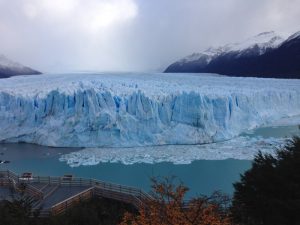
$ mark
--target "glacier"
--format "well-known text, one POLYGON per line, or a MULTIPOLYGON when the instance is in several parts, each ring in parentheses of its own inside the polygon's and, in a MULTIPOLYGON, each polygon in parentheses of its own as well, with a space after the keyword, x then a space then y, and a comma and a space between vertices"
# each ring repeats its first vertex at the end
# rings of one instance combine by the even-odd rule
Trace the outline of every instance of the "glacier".
POLYGON ((217 142, 231 139, 248 130, 282 119, 300 115, 300 80, 249 78, 229 77, 207 74, 173 74, 151 73, 72 73, 68 74, 46 74, 39 76, 26 76, 14 77, 0 80, 0 142, 24 142, 57 147, 123 147, 169 145, 194 145, 217 142))

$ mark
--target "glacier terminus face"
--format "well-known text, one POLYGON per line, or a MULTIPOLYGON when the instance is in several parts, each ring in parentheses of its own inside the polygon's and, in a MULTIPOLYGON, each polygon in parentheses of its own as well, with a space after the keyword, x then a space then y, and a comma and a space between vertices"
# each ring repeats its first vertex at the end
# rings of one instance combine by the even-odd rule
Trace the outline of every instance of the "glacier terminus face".
POLYGON ((209 74, 176 74, 142 73, 75 73, 71 74, 48 74, 37 76, 23 76, 0 80, 0 141, 7 142, 24 142, 59 147, 122 147, 145 146, 176 144, 199 144, 216 142, 230 139, 237 136, 247 130, 267 124, 283 118, 300 115, 300 80, 248 78, 228 77, 209 74))

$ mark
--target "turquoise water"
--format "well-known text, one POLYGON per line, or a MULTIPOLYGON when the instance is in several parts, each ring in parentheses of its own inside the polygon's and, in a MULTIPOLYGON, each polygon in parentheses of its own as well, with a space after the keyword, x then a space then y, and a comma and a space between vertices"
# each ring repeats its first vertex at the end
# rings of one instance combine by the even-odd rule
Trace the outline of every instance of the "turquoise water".
MULTIPOLYGON (((190 190, 187 197, 196 196, 202 194, 210 194, 215 190, 219 190, 230 195, 233 193, 233 188, 232 183, 238 181, 241 173, 250 168, 251 164, 251 160, 238 160, 234 159, 218 160, 198 160, 188 164, 177 165, 169 162, 155 163, 157 164, 138 163, 127 165, 118 162, 114 163, 104 162, 91 166, 70 167, 67 163, 59 161, 61 155, 80 150, 72 148, 54 148, 22 143, 10 144, 1 143, 0 146, 0 160, 10 160, 9 164, 0 164, 0 170, 9 169, 18 173, 22 173, 28 171, 32 172, 36 175, 44 175, 61 176, 64 174, 73 174, 78 177, 94 178, 102 180, 141 188, 148 192, 150 188, 150 178, 158 176, 175 176, 191 189, 190 190)), ((243 135, 258 136, 266 138, 272 137, 277 138, 288 136, 300 135, 298 126, 289 126, 287 127, 277 127, 261 128, 243 135)))
POLYGON ((226 193, 231 194, 233 190, 232 183, 239 179, 239 174, 243 172, 250 167, 251 162, 247 160, 236 160, 232 159, 224 160, 203 160, 195 161, 190 164, 184 165, 175 165, 171 163, 163 163, 151 164, 139 163, 131 165, 126 165, 119 163, 103 163, 93 166, 70 167, 65 163, 58 161, 61 152, 71 151, 70 149, 58 148, 49 148, 35 145, 25 144, 1 144, 0 148, 4 154, 1 158, 12 161, 8 164, 0 164, 1 169, 10 169, 18 173, 29 171, 37 175, 47 175, 60 176, 64 174, 73 174, 78 177, 87 177, 138 187, 148 191, 150 186, 150 178, 154 176, 170 176, 174 175, 190 188, 188 196, 195 196, 201 194, 209 194, 214 190, 220 190, 226 193))
POLYGON ((258 128, 254 130, 250 131, 246 133, 240 134, 243 136, 255 137, 259 136, 265 138, 273 137, 274 138, 291 137, 296 135, 300 135, 300 125, 296 125, 292 126, 280 126, 264 127, 258 128))

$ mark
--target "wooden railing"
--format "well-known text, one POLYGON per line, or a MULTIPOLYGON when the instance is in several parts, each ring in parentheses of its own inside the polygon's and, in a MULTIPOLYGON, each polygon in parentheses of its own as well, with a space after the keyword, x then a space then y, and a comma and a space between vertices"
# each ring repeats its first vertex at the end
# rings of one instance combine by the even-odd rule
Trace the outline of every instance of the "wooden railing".
POLYGON ((0 178, 0 186, 11 186, 11 182, 13 182, 8 178, 0 178))
POLYGON ((37 199, 42 199, 43 197, 43 192, 31 185, 30 184, 31 181, 26 179, 24 180, 14 173, 10 171, 0 171, 0 180, 3 179, 1 180, 5 179, 9 181, 7 184, 7 185, 11 186, 15 189, 19 189, 16 186, 16 184, 25 184, 24 189, 20 189, 18 190, 23 191, 28 194, 37 199))
POLYGON ((35 199, 40 200, 44 198, 44 195, 42 191, 29 184, 28 183, 25 187, 24 191, 28 194, 35 198, 35 199))
POLYGON ((62 213, 64 212, 71 207, 81 202, 82 201, 89 199, 93 197, 93 193, 94 187, 92 187, 85 190, 63 201, 58 203, 51 207, 50 213, 53 215, 57 215, 62 213))
POLYGON ((44 193, 30 185, 32 183, 42 183, 54 185, 76 187, 81 186, 85 186, 88 188, 86 190, 52 206, 50 210, 46 209, 41 211, 42 215, 54 214, 55 215, 65 212, 69 208, 80 201, 85 200, 94 196, 99 197, 103 197, 131 204, 138 209, 142 206, 144 206, 145 202, 153 199, 153 197, 140 189, 132 187, 111 183, 101 181, 93 179, 77 178, 66 179, 62 177, 39 176, 35 176, 31 179, 25 180, 20 180, 20 177, 14 173, 10 171, 0 171, 0 175, 2 174, 15 180, 19 183, 21 182, 27 184, 31 191, 35 192, 36 196, 38 192, 44 193))

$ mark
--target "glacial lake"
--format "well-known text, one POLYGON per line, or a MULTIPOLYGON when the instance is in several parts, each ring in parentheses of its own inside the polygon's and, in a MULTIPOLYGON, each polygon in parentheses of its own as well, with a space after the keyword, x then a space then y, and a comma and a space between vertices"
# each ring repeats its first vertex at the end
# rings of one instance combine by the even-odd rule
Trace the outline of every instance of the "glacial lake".
MULTIPOLYGON (((22 143, 0 143, 0 160, 7 160, 11 162, 7 164, 0 164, 0 170, 4 170, 9 169, 17 173, 32 172, 36 175, 44 175, 61 176, 65 174, 72 174, 78 177, 82 177, 99 179, 105 181, 142 188, 146 191, 150 190, 150 177, 175 176, 190 188, 187 197, 195 196, 203 194, 207 195, 211 193, 215 190, 219 190, 230 195, 233 193, 233 183, 239 180, 240 174, 251 167, 251 158, 249 154, 241 155, 239 149, 235 158, 235 151, 229 149, 237 149, 240 144, 244 149, 254 151, 252 146, 265 152, 272 152, 277 147, 282 146, 284 138, 300 134, 299 126, 276 126, 271 127, 260 128, 243 134, 235 142, 229 141, 221 143, 205 145, 208 158, 213 158, 216 152, 212 151, 211 155, 207 149, 212 149, 217 148, 219 153, 227 159, 215 160, 206 160, 198 159, 194 161, 192 160, 174 161, 174 157, 189 157, 189 148, 193 148, 193 154, 201 151, 202 146, 181 146, 184 150, 179 149, 180 154, 175 156, 170 160, 148 163, 139 156, 140 161, 136 159, 132 159, 132 163, 124 163, 122 154, 119 154, 119 159, 115 156, 108 158, 100 148, 101 155, 97 158, 105 157, 105 161, 101 161, 94 160, 92 164, 80 164, 75 166, 62 158, 74 157, 73 152, 88 151, 88 149, 60 148, 55 148, 22 143), (221 152, 227 150, 231 151, 231 155, 225 155, 221 152), (250 143, 241 143, 240 140, 242 140, 250 143)), ((156 157, 159 158, 159 153, 168 147, 161 146, 156 157)), ((133 149, 122 149, 119 151, 126 155, 126 151, 130 152, 133 149)), ((85 160, 90 159, 82 154, 76 155, 76 157, 84 157, 85 160)), ((93 149, 96 155, 98 150, 93 149)), ((105 152, 110 153, 108 148, 105 152)))

